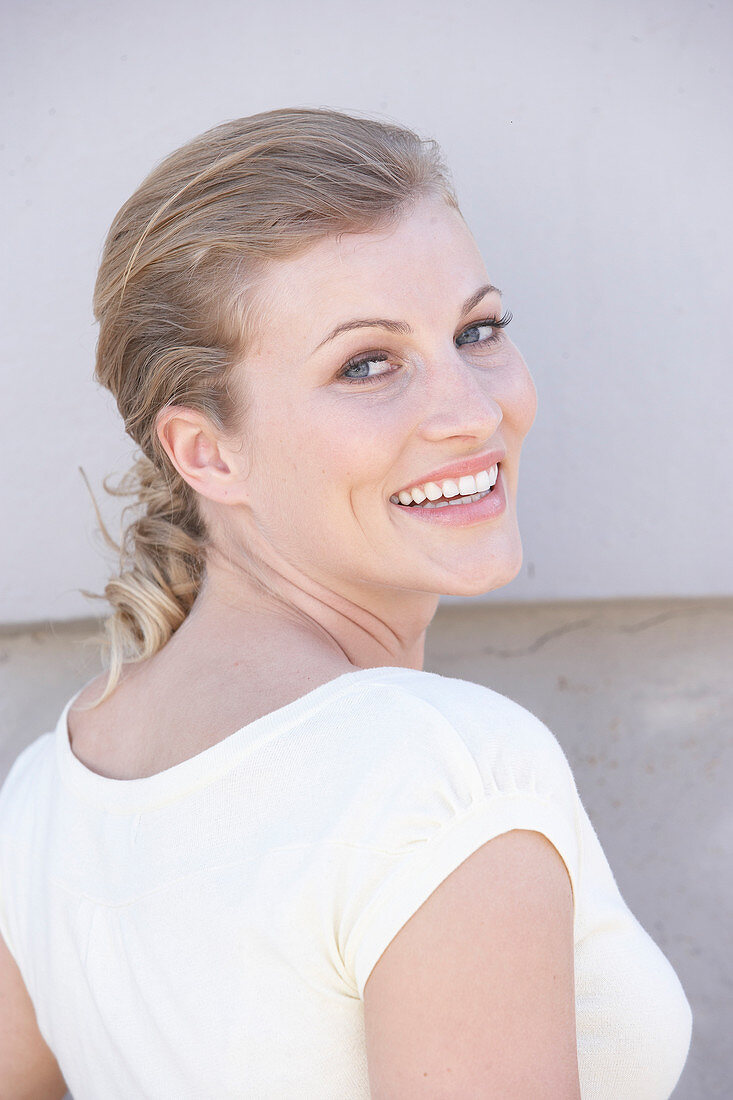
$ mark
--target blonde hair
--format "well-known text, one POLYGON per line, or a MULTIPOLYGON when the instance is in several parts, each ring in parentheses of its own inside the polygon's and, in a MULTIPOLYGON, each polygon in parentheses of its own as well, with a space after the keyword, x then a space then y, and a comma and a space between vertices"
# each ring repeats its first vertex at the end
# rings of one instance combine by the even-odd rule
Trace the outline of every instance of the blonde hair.
MULTIPOLYGON (((119 554, 119 568, 100 595, 84 591, 89 598, 107 600, 113 609, 98 640, 108 655, 108 681, 95 707, 111 694, 119 681, 124 661, 142 661, 161 649, 188 615, 204 578, 208 534, 193 489, 178 474, 157 437, 157 414, 168 405, 183 405, 205 414, 224 433, 246 422, 247 408, 235 407, 227 386, 230 368, 244 356, 264 316, 257 283, 270 260, 292 257, 328 234, 363 231, 393 222, 422 194, 437 193, 458 210, 458 203, 438 145, 396 125, 326 109, 284 108, 260 113, 215 126, 168 156, 147 177, 115 217, 105 243, 94 294, 94 314, 100 325, 94 377, 114 395, 127 432, 140 448, 133 466, 114 487, 103 481, 106 493, 136 498, 122 512, 135 511, 118 544, 111 538, 91 494, 103 540, 119 554)), ((253 577, 264 584, 253 560, 253 577)))

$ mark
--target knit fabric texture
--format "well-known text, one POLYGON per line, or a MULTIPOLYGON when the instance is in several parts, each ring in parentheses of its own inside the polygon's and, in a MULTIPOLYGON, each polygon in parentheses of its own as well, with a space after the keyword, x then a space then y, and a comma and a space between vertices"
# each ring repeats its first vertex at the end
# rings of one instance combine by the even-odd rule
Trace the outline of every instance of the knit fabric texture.
POLYGON ((74 1100, 190 1100, 242 1098, 261 1100, 369 1100, 362 995, 369 973, 394 936, 445 878, 485 842, 512 829, 537 830, 549 839, 565 862, 573 890, 578 1064, 583 1100, 668 1100, 683 1069, 691 1039, 692 1011, 674 968, 625 904, 580 797, 567 758, 553 733, 526 709, 486 686, 404 667, 347 672, 164 772, 131 781, 106 778, 86 768, 71 750, 66 716, 79 691, 66 704, 54 730, 41 734, 16 759, 0 791, 0 929, 23 975, 44 1038, 54 1053, 74 1100))

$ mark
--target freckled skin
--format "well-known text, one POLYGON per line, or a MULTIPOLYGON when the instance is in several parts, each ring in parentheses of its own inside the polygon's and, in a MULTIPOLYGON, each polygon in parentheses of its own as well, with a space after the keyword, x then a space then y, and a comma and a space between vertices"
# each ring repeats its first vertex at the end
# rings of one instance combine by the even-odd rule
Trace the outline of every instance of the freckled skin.
POLYGON ((491 348, 455 340, 468 328, 504 312, 498 293, 489 294, 469 314, 461 316, 461 305, 482 285, 494 282, 461 215, 439 198, 424 198, 389 230, 327 238, 296 258, 271 264, 262 292, 269 304, 265 325, 234 376, 235 391, 246 379, 254 400, 246 436, 225 440, 220 454, 229 472, 225 485, 197 481, 218 549, 210 557, 208 582, 199 604, 213 594, 228 607, 246 592, 251 606, 262 606, 238 556, 244 546, 255 549, 276 592, 323 629, 354 665, 393 664, 421 667, 424 633, 435 611, 439 594, 474 595, 506 584, 520 571, 522 552, 515 506, 521 446, 536 413, 536 392, 527 366, 505 330, 491 348), (403 517, 388 497, 435 468, 492 448, 506 449, 502 470, 507 500, 504 514, 478 526, 448 528, 403 517), (375 316, 408 323, 410 336, 369 327, 342 334, 313 354, 320 341, 341 321, 375 316), (337 376, 351 357, 386 352, 388 361, 369 368, 382 376, 372 384, 353 384, 337 376))

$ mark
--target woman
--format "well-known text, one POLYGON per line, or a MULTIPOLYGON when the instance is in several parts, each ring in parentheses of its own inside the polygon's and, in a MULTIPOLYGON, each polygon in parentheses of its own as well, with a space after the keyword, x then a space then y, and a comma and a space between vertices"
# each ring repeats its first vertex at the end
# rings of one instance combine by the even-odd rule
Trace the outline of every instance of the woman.
POLYGON ((216 127, 164 160, 123 207, 109 231, 97 283, 98 380, 112 391, 140 458, 116 492, 134 493, 140 507, 125 533, 120 572, 107 586, 109 667, 67 702, 55 730, 38 738, 17 759, 0 796, 4 1024, 3 1095, 91 1098, 362 1097, 662 1098, 670 1095, 687 1056, 692 1014, 675 972, 623 902, 557 740, 537 718, 487 687, 422 671, 424 639, 441 594, 478 595, 511 581, 521 564, 516 502, 520 450, 537 406, 532 380, 506 329, 509 317, 461 215, 437 146, 395 126, 325 110, 274 110, 216 127))

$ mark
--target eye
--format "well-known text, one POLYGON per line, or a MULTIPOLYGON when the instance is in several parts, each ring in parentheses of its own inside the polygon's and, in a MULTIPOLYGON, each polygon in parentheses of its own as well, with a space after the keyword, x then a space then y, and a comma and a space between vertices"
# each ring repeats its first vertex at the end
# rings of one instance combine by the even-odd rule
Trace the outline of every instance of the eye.
POLYGON ((512 318, 511 312, 507 310, 501 318, 490 318, 471 326, 463 331, 456 340, 460 340, 464 337, 468 337, 465 342, 471 344, 491 345, 501 338, 501 330, 509 324, 512 318), (481 333, 489 333, 483 337, 481 333))
MULTIPOLYGON (((351 384, 367 384, 375 382, 398 371, 399 366, 369 374, 368 372, 370 365, 388 362, 390 357, 385 351, 370 353, 353 358, 345 364, 338 377, 351 384), (348 372, 362 372, 356 376, 348 372)), ((456 343, 465 338, 465 344, 475 344, 486 347, 499 341, 501 337, 501 330, 509 324, 512 318, 511 312, 507 310, 500 318, 491 317, 468 327, 456 338, 456 343)))
POLYGON ((348 382, 356 384, 375 381, 387 374, 394 373, 394 370, 383 370, 371 375, 363 373, 358 376, 351 376, 346 372, 353 371, 366 371, 373 364, 388 362, 388 355, 382 351, 355 358, 347 363, 339 376, 348 382))

